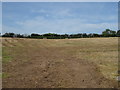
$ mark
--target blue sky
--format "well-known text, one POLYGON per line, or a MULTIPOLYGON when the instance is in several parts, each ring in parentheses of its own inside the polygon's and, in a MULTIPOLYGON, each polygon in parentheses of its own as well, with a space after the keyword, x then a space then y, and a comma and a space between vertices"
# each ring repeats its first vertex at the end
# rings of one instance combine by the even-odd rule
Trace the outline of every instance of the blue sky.
POLYGON ((108 28, 113 30, 117 30, 118 28, 118 24, 117 26, 118 20, 118 3, 116 2, 3 2, 2 7, 2 11, 3 21, 2 26, 3 24, 3 33, 7 32, 11 32, 25 34, 37 33, 41 34, 46 33, 56 33, 61 34, 66 33, 70 34, 75 33, 100 33, 106 29, 108 28))

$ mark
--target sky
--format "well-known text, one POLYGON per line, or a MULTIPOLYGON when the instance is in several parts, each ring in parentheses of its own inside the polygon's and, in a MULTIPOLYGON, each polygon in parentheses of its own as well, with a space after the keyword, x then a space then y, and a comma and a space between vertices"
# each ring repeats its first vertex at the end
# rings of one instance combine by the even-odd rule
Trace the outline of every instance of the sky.
POLYGON ((2 4, 0 0, 0 34, 2 31, 2 4))
POLYGON ((40 33, 38 34, 51 33, 65 34, 84 33, 102 33, 105 29, 118 30, 118 3, 116 2, 3 2, 2 5, 2 33, 11 32, 23 34, 40 33))

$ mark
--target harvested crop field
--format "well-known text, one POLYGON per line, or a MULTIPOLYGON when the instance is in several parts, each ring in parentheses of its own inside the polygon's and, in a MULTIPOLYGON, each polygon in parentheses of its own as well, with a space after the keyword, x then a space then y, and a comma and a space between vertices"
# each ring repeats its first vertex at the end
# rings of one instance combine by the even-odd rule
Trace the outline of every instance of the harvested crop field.
POLYGON ((117 70, 118 72, 118 38, 91 38, 69 39, 31 39, 9 38, 2 38, 2 52, 3 60, 2 71, 3 69, 2 78, 3 79, 2 84, 3 88, 117 88, 118 82, 117 84, 117 79, 116 79, 118 75, 117 70))

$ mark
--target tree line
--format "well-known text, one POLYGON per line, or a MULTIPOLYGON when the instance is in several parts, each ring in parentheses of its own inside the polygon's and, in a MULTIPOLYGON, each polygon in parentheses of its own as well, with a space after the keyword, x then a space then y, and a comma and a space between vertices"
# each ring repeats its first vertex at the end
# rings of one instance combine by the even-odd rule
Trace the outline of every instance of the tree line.
POLYGON ((40 34, 32 33, 31 35, 21 34, 10 33, 6 33, 0 36, 5 37, 11 37, 16 38, 14 37, 21 38, 31 38, 42 39, 46 38, 47 39, 62 39, 69 38, 67 39, 74 38, 85 38, 100 37, 120 37, 120 30, 116 31, 110 30, 111 29, 106 29, 106 30, 101 33, 103 34, 91 33, 89 34, 85 33, 71 34, 58 34, 52 33, 40 34))

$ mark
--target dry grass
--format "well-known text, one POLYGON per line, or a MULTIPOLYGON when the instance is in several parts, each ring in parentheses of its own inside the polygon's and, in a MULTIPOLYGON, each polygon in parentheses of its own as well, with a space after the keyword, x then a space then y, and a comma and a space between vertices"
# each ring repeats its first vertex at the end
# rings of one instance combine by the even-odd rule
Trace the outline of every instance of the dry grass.
POLYGON ((106 78, 111 79, 112 79, 112 80, 117 78, 118 72, 118 38, 83 38, 81 39, 73 39, 63 40, 55 41, 58 43, 54 43, 54 46, 61 47, 69 47, 73 48, 74 46, 74 49, 70 51, 76 55, 76 57, 77 57, 81 59, 88 60, 95 63, 98 67, 99 65, 100 71, 106 78))
MULTIPOLYGON (((48 48, 49 47, 66 47, 68 48, 60 52, 67 54, 65 53, 73 54, 78 58, 85 60, 90 60, 88 61, 93 62, 100 68, 100 72, 107 78, 112 79, 112 80, 116 78, 117 74, 118 66, 118 38, 90 38, 72 39, 64 39, 60 40, 55 39, 51 40, 45 39, 13 39, 3 38, 3 62, 8 61, 13 58, 10 57, 13 57, 14 59, 14 55, 18 55, 19 58, 19 53, 20 53, 24 52, 24 56, 26 51, 27 54, 27 50, 26 46, 33 50, 34 47, 34 50, 36 50, 40 47, 48 48), (11 51, 14 51, 12 54, 11 51)), ((26 57, 25 60, 29 59, 29 57, 26 57)), ((33 52, 35 52, 34 51, 30 51, 33 52)))
POLYGON ((83 43, 87 43, 83 45, 84 48, 79 49, 78 52, 79 52, 77 56, 77 57, 87 60, 91 61, 95 63, 100 67, 100 71, 106 78, 111 79, 116 79, 116 77, 118 74, 118 42, 117 38, 103 38, 99 39, 100 38, 96 39, 85 39, 82 41, 80 42, 82 43, 81 46, 83 43))

